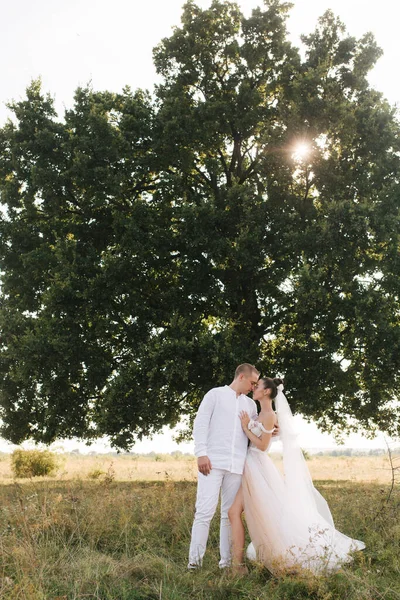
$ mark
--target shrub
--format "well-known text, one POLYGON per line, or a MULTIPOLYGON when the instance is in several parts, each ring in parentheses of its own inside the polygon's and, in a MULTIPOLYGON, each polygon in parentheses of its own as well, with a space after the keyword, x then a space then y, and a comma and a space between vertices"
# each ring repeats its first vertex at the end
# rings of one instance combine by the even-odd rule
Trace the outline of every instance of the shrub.
POLYGON ((105 474, 105 473, 103 470, 96 468, 89 472, 87 476, 90 479, 98 480, 101 476, 105 474))
POLYGON ((15 477, 31 477, 55 474, 58 468, 58 463, 57 456, 53 453, 47 450, 29 450, 17 449, 12 453, 11 460, 11 467, 15 477))

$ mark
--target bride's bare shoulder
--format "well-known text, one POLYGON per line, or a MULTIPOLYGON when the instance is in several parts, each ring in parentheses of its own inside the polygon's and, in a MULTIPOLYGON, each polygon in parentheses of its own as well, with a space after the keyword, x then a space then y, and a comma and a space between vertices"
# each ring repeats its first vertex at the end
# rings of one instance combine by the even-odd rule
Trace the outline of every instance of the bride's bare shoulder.
POLYGON ((276 417, 275 413, 272 411, 262 415, 260 420, 259 416, 259 421, 262 421, 261 422, 265 429, 272 429, 274 426, 276 422, 276 417))

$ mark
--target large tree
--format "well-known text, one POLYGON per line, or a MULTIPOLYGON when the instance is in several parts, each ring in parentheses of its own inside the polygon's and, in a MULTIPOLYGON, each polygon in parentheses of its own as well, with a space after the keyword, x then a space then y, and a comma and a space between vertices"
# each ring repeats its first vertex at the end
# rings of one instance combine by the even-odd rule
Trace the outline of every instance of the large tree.
POLYGON ((87 440, 107 433, 116 447, 127 448, 139 437, 194 413, 204 392, 215 384, 228 382, 237 363, 247 361, 257 364, 264 374, 284 374, 294 410, 316 420, 323 429, 343 431, 360 426, 370 432, 378 427, 392 434, 399 431, 398 405, 400 353, 399 290, 399 129, 394 109, 368 84, 367 74, 381 53, 370 34, 359 40, 347 36, 343 25, 329 11, 321 18, 313 34, 303 38, 305 58, 287 40, 285 21, 289 5, 276 0, 267 0, 246 19, 235 3, 214 1, 206 11, 189 2, 184 7, 181 26, 154 50, 154 60, 162 81, 152 96, 126 89, 123 94, 77 90, 74 107, 59 122, 50 98, 42 96, 38 82, 29 87, 26 100, 12 105, 15 117, 0 131, 0 199, 5 208, 1 225, 2 296, 1 301, 1 413, 4 437, 15 442, 28 438, 48 442, 58 437, 78 436, 87 440))

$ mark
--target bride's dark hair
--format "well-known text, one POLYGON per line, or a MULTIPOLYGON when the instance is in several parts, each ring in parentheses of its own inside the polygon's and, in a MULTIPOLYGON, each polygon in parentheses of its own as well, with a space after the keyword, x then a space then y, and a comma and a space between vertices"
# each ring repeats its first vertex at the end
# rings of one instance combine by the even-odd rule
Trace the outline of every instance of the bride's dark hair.
POLYGON ((271 389, 271 393, 270 395, 271 399, 273 399, 277 396, 278 390, 278 385, 283 384, 283 380, 279 378, 274 378, 264 377, 260 379, 263 383, 263 388, 266 389, 271 389))

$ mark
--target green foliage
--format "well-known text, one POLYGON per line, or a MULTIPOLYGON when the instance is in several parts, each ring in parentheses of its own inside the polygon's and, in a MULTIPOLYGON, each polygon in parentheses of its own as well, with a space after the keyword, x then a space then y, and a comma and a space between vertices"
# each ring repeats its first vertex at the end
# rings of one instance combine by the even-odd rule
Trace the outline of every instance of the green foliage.
POLYGON ((15 449, 11 456, 11 466, 14 477, 23 478, 41 476, 50 476, 55 474, 59 465, 57 455, 47 450, 31 450, 15 449))
POLYGON ((314 33, 303 38, 305 58, 288 42, 285 24, 289 5, 278 0, 267 0, 246 19, 235 3, 216 0, 204 11, 191 2, 185 3, 181 25, 154 50, 154 61, 161 79, 153 96, 126 88, 122 94, 77 89, 74 106, 59 121, 50 98, 43 95, 37 81, 27 89, 27 98, 10 106, 15 118, 0 130, 0 194, 4 210, 0 224, 1 302, 0 405, 3 436, 16 443, 28 438, 47 443, 59 437, 95 438, 107 434, 116 447, 129 448, 135 440, 178 422, 182 415, 192 418, 204 393, 212 386, 230 382, 235 366, 244 361, 257 364, 264 374, 284 374, 293 410, 316 420, 323 429, 343 432, 360 427, 372 433, 377 427, 395 436, 399 431, 399 410, 391 402, 400 392, 399 217, 399 127, 394 109, 368 83, 367 74, 381 53, 370 34, 356 40, 330 11, 320 18, 314 33), (301 158, 295 154, 298 143, 308 144, 309 153, 301 158))

